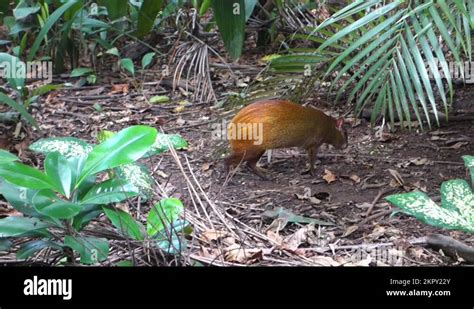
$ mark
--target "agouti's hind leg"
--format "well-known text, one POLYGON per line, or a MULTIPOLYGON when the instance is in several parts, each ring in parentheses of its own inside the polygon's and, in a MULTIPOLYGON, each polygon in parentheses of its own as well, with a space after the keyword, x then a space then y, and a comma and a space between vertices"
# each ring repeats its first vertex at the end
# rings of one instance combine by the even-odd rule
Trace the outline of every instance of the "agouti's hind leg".
POLYGON ((245 159, 247 162, 247 164, 254 173, 264 180, 268 180, 268 178, 264 173, 264 169, 257 167, 257 163, 265 151, 258 151, 260 152, 247 153, 245 157, 245 159))

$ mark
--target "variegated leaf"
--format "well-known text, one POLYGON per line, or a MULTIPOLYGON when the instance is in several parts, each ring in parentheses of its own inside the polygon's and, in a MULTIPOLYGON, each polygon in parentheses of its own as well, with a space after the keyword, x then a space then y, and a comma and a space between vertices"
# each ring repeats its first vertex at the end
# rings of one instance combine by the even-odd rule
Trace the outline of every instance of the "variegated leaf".
POLYGON ((427 194, 417 191, 408 193, 391 195, 385 198, 390 202, 399 207, 406 213, 414 216, 421 221, 428 224, 439 227, 462 230, 474 233, 474 222, 469 222, 467 218, 462 217, 459 212, 439 207, 435 202, 431 200, 427 194))
POLYGON ((442 204, 445 209, 456 211, 464 218, 472 224, 474 224, 474 195, 469 185, 465 180, 459 179, 453 179, 455 180, 444 181, 441 187, 441 192, 442 204))
POLYGON ((141 196, 146 199, 151 198, 154 192, 153 187, 154 180, 151 176, 149 170, 144 165, 135 163, 130 163, 116 168, 117 178, 125 180, 134 187, 136 192, 140 193, 141 196))
POLYGON ((56 137, 54 138, 47 138, 41 139, 35 142, 29 146, 29 149, 36 152, 42 153, 46 155, 52 152, 58 152, 67 158, 83 156, 87 156, 92 150, 93 146, 82 140, 76 138, 70 137, 56 137))

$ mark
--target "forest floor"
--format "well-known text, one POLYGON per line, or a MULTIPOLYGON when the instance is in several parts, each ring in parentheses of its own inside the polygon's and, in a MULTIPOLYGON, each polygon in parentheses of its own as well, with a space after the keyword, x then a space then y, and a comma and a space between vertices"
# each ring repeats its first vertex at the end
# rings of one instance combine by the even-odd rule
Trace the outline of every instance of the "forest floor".
MULTIPOLYGON (((268 170, 269 180, 262 180, 245 168, 240 168, 230 181, 226 183, 222 159, 228 151, 228 141, 214 139, 215 124, 222 124, 221 118, 230 119, 238 109, 225 110, 210 103, 195 103, 184 89, 173 95, 169 83, 152 82, 144 84, 142 89, 134 89, 132 80, 102 72, 103 79, 96 85, 55 91, 42 98, 35 116, 40 126, 40 131, 28 129, 28 134, 12 140, 10 136, 13 129, 2 125, 1 148, 14 150, 27 164, 41 165, 41 160, 27 149, 33 141, 45 137, 74 136, 96 144, 96 134, 102 130, 116 131, 132 125, 143 124, 160 128, 166 133, 179 133, 189 141, 189 148, 174 155, 169 152, 146 162, 159 186, 156 201, 166 195, 180 198, 187 207, 189 220, 194 226, 194 233, 189 245, 188 264, 244 265, 248 264, 265 265, 455 265, 463 262, 421 245, 418 240, 433 233, 448 235, 469 245, 474 245, 474 237, 466 233, 434 228, 398 211, 383 198, 387 195, 417 189, 425 192, 439 203, 440 197, 439 189, 443 181, 455 178, 468 179, 461 155, 474 154, 474 121, 451 121, 429 131, 399 129, 396 133, 380 132, 379 128, 372 128, 366 120, 350 119, 348 127, 349 145, 344 151, 322 146, 318 155, 315 178, 307 174, 307 154, 301 149, 274 150, 269 164, 265 155, 259 162, 268 170), (173 99, 168 103, 150 105, 146 99, 156 95, 168 95, 173 99), (374 255, 384 253, 396 258, 376 259, 374 255), (193 103, 177 110, 181 99, 193 103)), ((454 109, 474 112, 474 84, 457 88, 454 109)), ((134 217, 151 205, 140 205, 134 202, 127 206, 134 217)), ((337 115, 342 113, 311 99, 314 106, 337 115)), ((221 76, 221 83, 216 92, 230 91, 226 87, 225 78, 221 76)), ((75 82, 63 76, 61 81, 75 82)))
MULTIPOLYGON (((268 171, 269 181, 261 180, 246 168, 241 168, 226 184, 222 159, 228 148, 228 142, 213 138, 212 123, 218 123, 224 111, 205 104, 193 104, 176 113, 176 102, 154 105, 148 104, 144 98, 159 94, 167 94, 169 89, 151 85, 138 92, 118 86, 98 85, 92 87, 56 91, 43 100, 40 111, 36 113, 41 129, 14 146, 24 160, 37 165, 39 161, 26 147, 40 137, 73 136, 95 143, 95 137, 99 131, 104 129, 116 131, 131 125, 144 124, 162 128, 165 133, 179 133, 189 141, 188 150, 177 152, 182 171, 171 153, 167 153, 152 161, 146 162, 166 195, 181 198, 188 207, 192 221, 200 227, 195 229, 195 240, 191 242, 189 260, 207 264, 230 265, 254 264, 263 265, 452 265, 462 262, 420 245, 415 241, 434 232, 447 235, 474 246, 474 237, 466 233, 434 228, 400 212, 384 200, 386 195, 417 189, 425 192, 439 203, 439 188, 443 181, 455 178, 468 179, 461 156, 474 153, 474 121, 453 121, 427 132, 400 130, 394 133, 377 134, 365 120, 353 120, 348 129, 349 147, 341 151, 322 146, 318 158, 315 178, 304 172, 307 168, 306 154, 301 149, 286 149, 273 151, 271 164, 264 155, 260 162, 268 171), (374 254, 383 251, 403 259, 374 259, 374 254)), ((457 92, 455 107, 464 108, 474 101, 474 86, 466 86, 457 92)), ((130 212, 136 217, 136 206, 131 205, 130 212)), ((328 106, 316 105, 323 110, 329 110, 328 106)))

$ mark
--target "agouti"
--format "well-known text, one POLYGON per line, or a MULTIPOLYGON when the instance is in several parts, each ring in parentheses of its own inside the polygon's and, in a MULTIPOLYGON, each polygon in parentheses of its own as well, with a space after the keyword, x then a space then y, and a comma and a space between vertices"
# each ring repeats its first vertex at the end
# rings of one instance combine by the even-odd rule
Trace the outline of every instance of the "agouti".
POLYGON ((227 171, 244 161, 260 178, 267 179, 261 168, 257 167, 257 163, 266 150, 282 148, 299 147, 306 149, 309 157, 310 173, 314 176, 314 162, 318 148, 324 143, 330 144, 339 149, 347 148, 347 137, 343 118, 336 119, 314 108, 304 106, 288 101, 287 100, 262 100, 245 107, 234 117, 228 127, 228 137, 232 151, 229 157, 224 159, 227 171))

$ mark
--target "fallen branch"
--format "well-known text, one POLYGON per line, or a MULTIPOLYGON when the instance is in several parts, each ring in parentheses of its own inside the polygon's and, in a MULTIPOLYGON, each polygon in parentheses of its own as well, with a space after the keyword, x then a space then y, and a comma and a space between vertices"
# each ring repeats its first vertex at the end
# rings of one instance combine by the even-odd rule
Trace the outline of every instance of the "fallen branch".
MULTIPOLYGON (((448 236, 437 234, 430 234, 430 235, 407 241, 409 244, 425 246, 438 250, 442 250, 447 255, 457 260, 459 256, 469 263, 474 264, 474 248, 463 243, 448 236)), ((392 242, 384 242, 386 243, 364 244, 356 245, 334 246, 328 247, 306 248, 301 250, 314 251, 319 253, 323 253, 328 251, 345 250, 355 250, 359 249, 366 250, 371 250, 382 247, 391 247, 396 245, 392 242)))
POLYGON ((463 243, 450 237, 444 235, 438 234, 432 234, 422 238, 424 239, 426 245, 435 249, 440 249, 449 256, 457 260, 458 256, 462 258, 469 263, 474 263, 474 248, 463 243))

